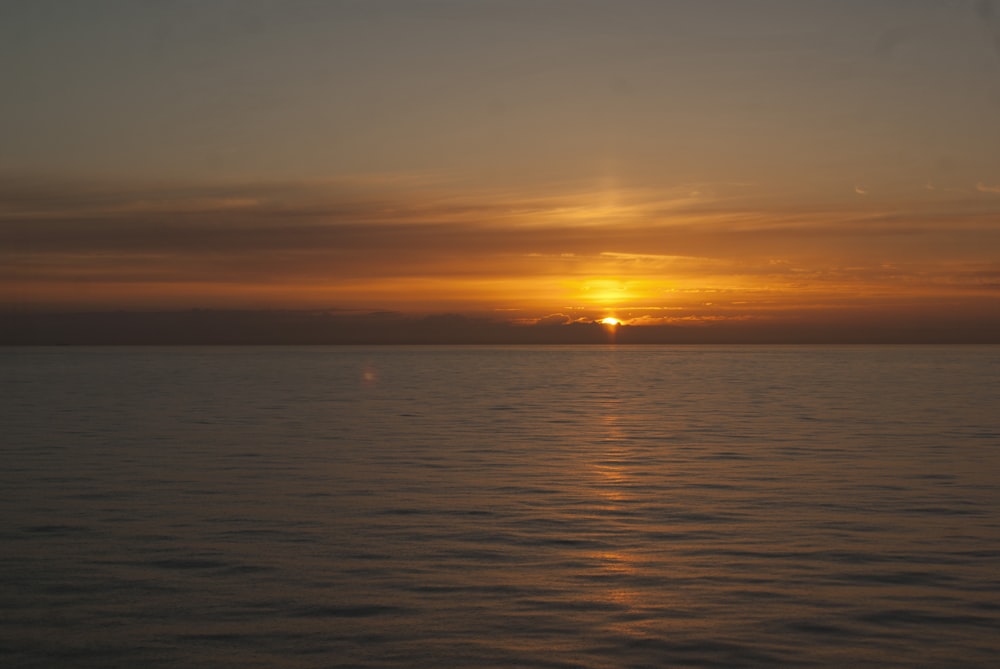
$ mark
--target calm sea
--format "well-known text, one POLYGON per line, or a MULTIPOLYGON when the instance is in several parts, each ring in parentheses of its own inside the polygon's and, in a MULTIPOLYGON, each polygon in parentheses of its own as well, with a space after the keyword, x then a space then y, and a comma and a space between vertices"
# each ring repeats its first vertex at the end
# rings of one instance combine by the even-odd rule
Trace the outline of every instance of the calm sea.
POLYGON ((1000 661, 1000 347, 281 347, 272 348, 0 348, 0 665, 7 667, 996 667, 1000 661))

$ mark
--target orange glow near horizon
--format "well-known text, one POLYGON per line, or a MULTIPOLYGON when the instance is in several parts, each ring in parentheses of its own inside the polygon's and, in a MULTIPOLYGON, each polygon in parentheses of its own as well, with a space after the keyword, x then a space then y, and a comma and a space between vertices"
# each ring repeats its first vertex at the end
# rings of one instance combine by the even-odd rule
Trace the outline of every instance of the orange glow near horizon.
POLYGON ((534 266, 519 267, 520 276, 411 276, 361 277, 344 280, 319 276, 312 282, 292 276, 282 280, 262 281, 256 277, 178 281, 119 278, 110 263, 100 276, 81 281, 59 280, 54 277, 0 284, 0 304, 19 308, 73 310, 136 309, 145 310, 205 308, 226 309, 347 309, 355 311, 394 311, 402 313, 491 313, 495 319, 530 323, 562 313, 568 321, 587 319, 609 326, 626 323, 632 326, 699 323, 793 317, 806 321, 847 310, 880 311, 924 309, 929 315, 965 308, 971 312, 986 300, 996 299, 988 289, 926 274, 900 277, 887 271, 885 276, 852 276, 830 271, 828 275, 798 271, 752 276, 699 276, 692 268, 686 277, 631 276, 569 279, 553 273, 545 258, 539 258, 534 266))
POLYGON ((579 221, 593 195, 570 192, 545 198, 498 193, 458 196, 394 193, 397 205, 328 201, 302 185, 277 206, 248 196, 260 187, 220 188, 222 202, 247 201, 245 207, 220 206, 197 189, 170 191, 144 202, 103 194, 79 221, 58 199, 40 204, 37 212, 0 213, 0 224, 6 220, 8 247, 0 252, 0 307, 31 310, 292 309, 475 315, 524 325, 583 322, 630 326, 695 325, 795 320, 804 323, 845 318, 843 314, 915 313, 932 323, 946 312, 968 318, 997 309, 995 223, 989 207, 962 214, 916 213, 883 222, 865 207, 767 211, 766 202, 711 201, 711 215, 696 215, 708 197, 656 197, 643 190, 615 190, 616 220, 602 223, 598 215, 579 221), (298 205, 304 224, 288 224, 298 205), (341 208, 350 211, 350 219, 341 222, 341 208))

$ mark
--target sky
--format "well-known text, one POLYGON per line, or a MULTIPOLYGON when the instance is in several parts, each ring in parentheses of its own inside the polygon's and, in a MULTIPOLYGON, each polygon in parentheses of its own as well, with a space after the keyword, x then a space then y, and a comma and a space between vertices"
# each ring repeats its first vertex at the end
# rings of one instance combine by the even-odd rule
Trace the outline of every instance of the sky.
POLYGON ((1000 2, 982 0, 362 0, 298 1, 0 0, 0 307, 8 312, 195 309, 326 310, 342 313, 459 314, 527 326, 588 322, 611 316, 633 326, 787 323, 851 323, 898 318, 910 323, 953 321, 957 329, 1000 328, 1000 2))

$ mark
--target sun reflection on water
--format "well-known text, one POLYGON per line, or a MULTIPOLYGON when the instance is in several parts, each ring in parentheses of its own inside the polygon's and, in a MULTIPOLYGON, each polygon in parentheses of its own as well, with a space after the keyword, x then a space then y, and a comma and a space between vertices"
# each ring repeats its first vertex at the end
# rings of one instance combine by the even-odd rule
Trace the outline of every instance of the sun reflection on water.
POLYGON ((596 444, 589 466, 596 513, 606 518, 618 518, 613 523, 614 530, 607 538, 605 547, 588 555, 599 584, 593 592, 593 596, 619 612, 607 621, 608 629, 616 634, 638 638, 646 635, 649 621, 644 613, 651 605, 648 590, 636 587, 635 582, 643 577, 642 560, 628 547, 636 543, 629 538, 632 532, 627 519, 630 509, 637 501, 634 489, 635 480, 631 463, 634 455, 627 428, 622 417, 623 400, 614 396, 599 403, 600 411, 594 415, 596 444))

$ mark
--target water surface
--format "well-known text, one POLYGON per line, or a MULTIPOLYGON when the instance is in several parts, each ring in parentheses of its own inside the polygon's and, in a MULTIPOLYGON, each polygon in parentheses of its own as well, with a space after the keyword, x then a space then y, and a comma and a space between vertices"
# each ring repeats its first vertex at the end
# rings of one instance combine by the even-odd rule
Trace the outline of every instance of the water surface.
POLYGON ((2 438, 0 480, 0 663, 16 667, 440 667, 995 666, 1000 656, 1000 351, 996 347, 278 347, 270 348, 0 348, 2 438))

